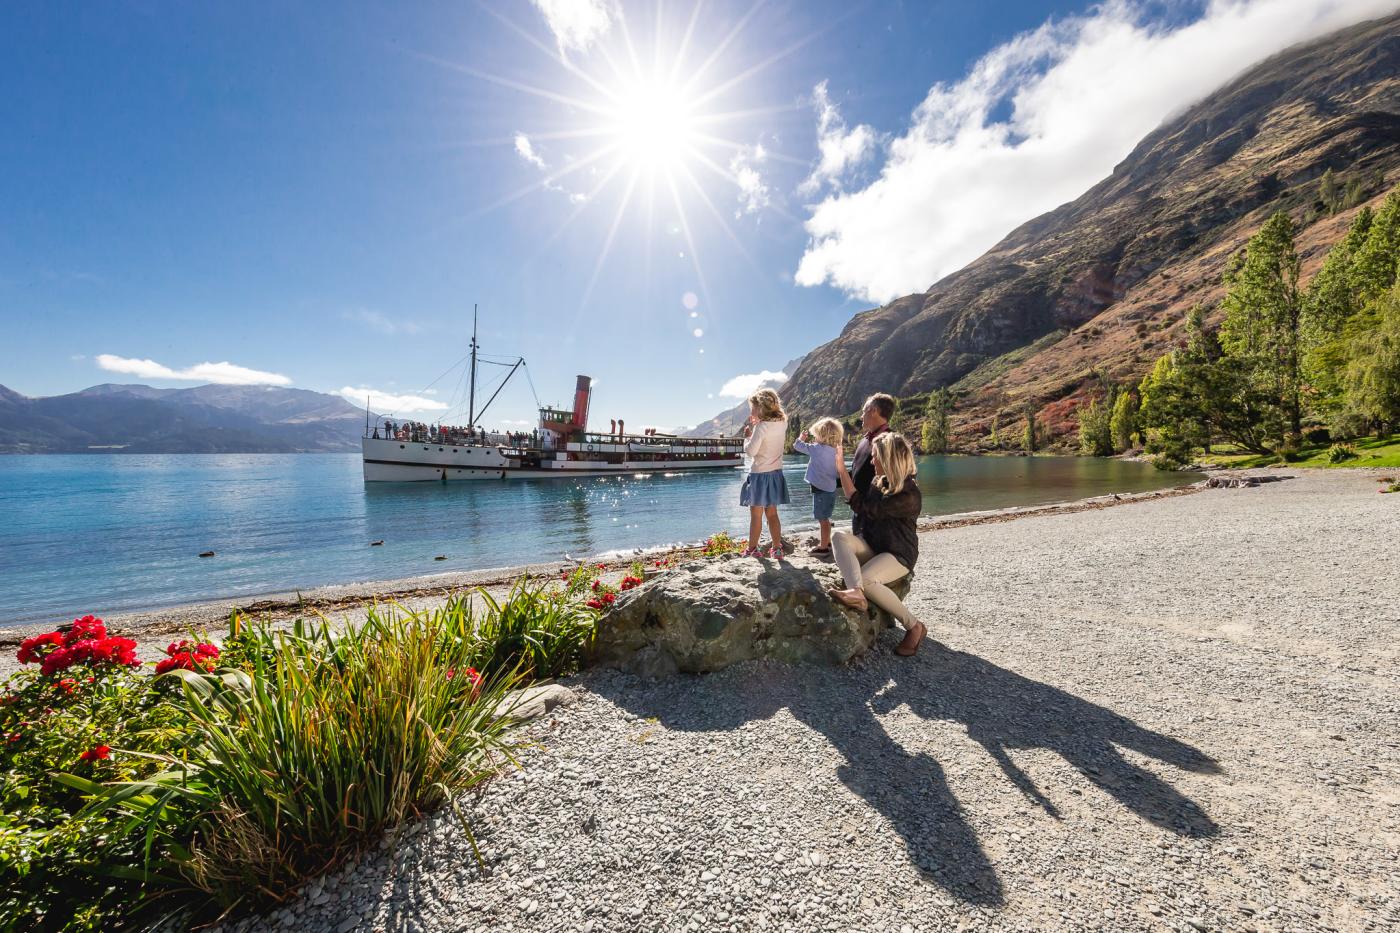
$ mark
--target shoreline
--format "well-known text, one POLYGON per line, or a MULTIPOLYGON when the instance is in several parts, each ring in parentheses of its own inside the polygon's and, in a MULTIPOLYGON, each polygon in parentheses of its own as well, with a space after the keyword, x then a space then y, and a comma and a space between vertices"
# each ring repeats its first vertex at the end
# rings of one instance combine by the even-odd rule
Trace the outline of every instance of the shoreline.
MULTIPOLYGON (((443 599, 455 593, 475 589, 505 589, 525 575, 549 578, 582 563, 596 562, 626 564, 634 560, 652 560, 699 546, 695 545, 664 545, 625 553, 605 552, 575 561, 553 561, 467 571, 319 586, 305 589, 290 588, 273 592, 210 600, 197 600, 171 605, 103 614, 108 626, 130 637, 169 636, 200 629, 219 639, 227 634, 229 617, 235 610, 249 620, 272 622, 290 621, 300 615, 358 610, 377 602, 410 603, 443 599)), ((1206 488, 1204 480, 1138 493, 1112 493, 1064 502, 921 517, 918 527, 920 534, 946 529, 1095 510, 1191 494, 1206 488)), ((54 629, 55 621, 22 622, 0 628, 0 650, 9 653, 25 638, 54 629)), ((14 669, 14 665, 0 657, 0 674, 14 669)), ((805 529, 790 536, 801 541, 814 531, 805 529)))

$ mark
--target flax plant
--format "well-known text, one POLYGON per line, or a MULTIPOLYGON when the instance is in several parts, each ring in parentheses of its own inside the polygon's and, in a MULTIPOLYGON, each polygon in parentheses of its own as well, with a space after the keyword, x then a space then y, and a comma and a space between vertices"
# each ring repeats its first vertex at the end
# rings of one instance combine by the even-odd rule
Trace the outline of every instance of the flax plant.
POLYGON ((482 589, 469 597, 453 599, 443 610, 443 634, 450 641, 469 646, 471 663, 490 679, 512 670, 531 679, 551 679, 576 671, 593 638, 598 616, 596 612, 568 594, 521 578, 501 602, 482 589))
POLYGON ((261 634, 262 650, 250 652, 251 671, 174 672, 197 739, 182 756, 168 756, 166 770, 150 779, 105 787, 81 787, 96 795, 91 810, 114 809, 129 815, 128 831, 146 833, 147 877, 168 891, 175 878, 227 910, 281 901, 305 879, 334 866, 405 819, 448 803, 513 760, 513 746, 504 733, 509 723, 498 708, 521 676, 503 664, 482 681, 469 669, 482 646, 447 634, 457 621, 451 611, 416 613, 390 607, 372 609, 363 625, 336 633, 325 620, 291 633, 261 634))

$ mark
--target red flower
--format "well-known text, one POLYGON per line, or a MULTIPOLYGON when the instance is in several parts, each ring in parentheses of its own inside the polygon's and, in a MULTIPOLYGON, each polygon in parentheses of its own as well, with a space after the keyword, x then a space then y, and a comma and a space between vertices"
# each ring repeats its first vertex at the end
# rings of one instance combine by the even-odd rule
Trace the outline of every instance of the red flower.
POLYGON ((154 672, 158 675, 177 669, 206 672, 212 670, 220 653, 218 647, 208 643, 193 643, 187 640, 170 643, 165 650, 168 657, 157 664, 154 672))
POLYGON ((104 745, 98 745, 83 753, 79 756, 82 761, 91 762, 98 760, 104 760, 110 757, 111 747, 104 745))
POLYGON ((104 639, 107 634, 103 621, 90 615, 74 620, 71 628, 67 634, 66 639, 69 643, 76 641, 90 639, 104 639))
POLYGON ((600 600, 595 598, 587 601, 586 606, 596 610, 600 610, 604 608, 604 603, 600 600))
POLYGON ((601 563, 597 565, 597 569, 601 571, 607 570, 607 565, 601 563))
POLYGON ((75 690, 77 685, 77 681, 71 678, 65 678, 54 683, 55 689, 71 696, 75 690))
POLYGON ((10 734, 7 738, 7 742, 12 744, 20 741, 23 737, 21 733, 16 732, 10 734))
POLYGON ((594 592, 598 591, 601 585, 601 581, 594 579, 596 580, 592 581, 591 587, 594 592))
POLYGON ((62 634, 55 631, 31 637, 22 641, 20 649, 17 655, 17 660, 22 664, 36 663, 42 660, 48 652, 40 651, 46 646, 50 646, 55 649, 64 647, 64 640, 62 634))
POLYGON ((605 593, 602 597, 603 602, 608 605, 610 605, 614 603, 616 599, 616 594, 612 593, 605 593))

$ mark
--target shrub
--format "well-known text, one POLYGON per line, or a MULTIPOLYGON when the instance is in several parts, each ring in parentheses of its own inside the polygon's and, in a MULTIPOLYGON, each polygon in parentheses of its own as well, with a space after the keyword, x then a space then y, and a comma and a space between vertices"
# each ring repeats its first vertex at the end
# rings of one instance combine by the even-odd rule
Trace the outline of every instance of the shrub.
POLYGON ((362 626, 337 633, 324 621, 287 633, 256 632, 269 650, 253 654, 253 672, 174 669, 156 682, 180 681, 177 702, 196 740, 179 754, 155 755, 165 769, 144 779, 101 785, 79 775, 65 775, 65 783, 94 797, 82 815, 117 814, 146 842, 144 870, 154 889, 182 890, 191 918, 202 907, 255 907, 282 900, 306 878, 332 867, 405 818, 435 808, 494 773, 512 756, 496 706, 518 677, 509 671, 483 684, 468 673, 477 644, 449 637, 450 612, 419 613, 374 609, 362 626))
MULTIPOLYGON (((597 618, 597 609, 580 602, 576 591, 553 592, 522 577, 500 603, 484 591, 450 601, 442 611, 444 637, 471 647, 468 662, 490 680, 510 672, 518 672, 520 676, 540 679, 553 678, 575 671, 594 634, 597 618)), ((587 593, 612 591, 595 578, 583 591, 587 593)))
POLYGON ((728 553, 742 552, 747 544, 735 540, 726 532, 722 531, 713 535, 704 542, 701 552, 703 556, 710 557, 721 556, 728 553))
POLYGON ((1354 447, 1348 444, 1334 443, 1328 448, 1328 462, 1334 464, 1341 463, 1350 460, 1356 459, 1358 455, 1354 447))

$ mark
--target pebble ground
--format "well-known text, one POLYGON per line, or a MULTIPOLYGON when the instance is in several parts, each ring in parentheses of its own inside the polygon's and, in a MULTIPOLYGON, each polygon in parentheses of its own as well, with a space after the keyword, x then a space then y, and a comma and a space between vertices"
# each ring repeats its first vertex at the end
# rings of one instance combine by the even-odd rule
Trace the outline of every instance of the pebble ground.
POLYGON ((480 869, 454 817, 441 813, 309 888, 282 910, 238 924, 243 929, 445 931, 1215 931, 1400 930, 1400 495, 1376 495, 1377 473, 1296 471, 1296 478, 1255 488, 1220 490, 1108 509, 925 533, 911 606, 930 626, 930 639, 912 661, 892 655, 893 633, 859 666, 835 671, 749 663, 712 675, 655 682, 599 671, 569 681, 579 700, 531 726, 524 766, 463 802, 487 865, 480 869))

